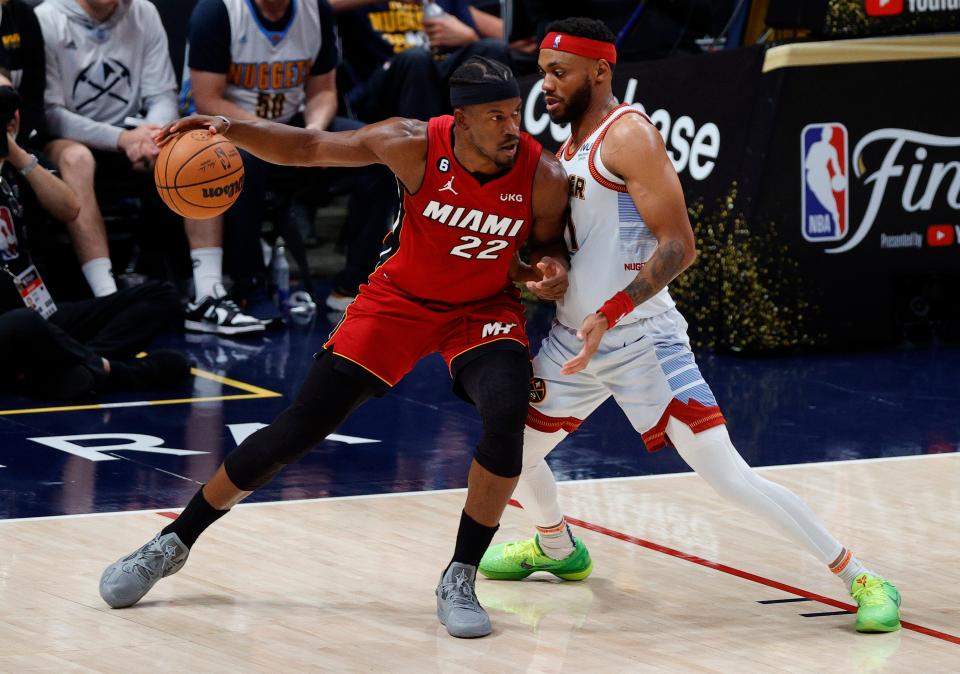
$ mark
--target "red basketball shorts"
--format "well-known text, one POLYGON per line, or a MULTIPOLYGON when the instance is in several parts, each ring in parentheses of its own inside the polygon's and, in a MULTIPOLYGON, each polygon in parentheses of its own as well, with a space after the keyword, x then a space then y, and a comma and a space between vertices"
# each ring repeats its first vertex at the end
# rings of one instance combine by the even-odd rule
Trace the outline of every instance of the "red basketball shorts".
POLYGON ((479 301, 458 305, 451 305, 424 300, 407 294, 386 280, 374 275, 348 307, 339 325, 334 329, 324 347, 364 368, 392 387, 408 373, 421 358, 439 350, 452 374, 481 347, 508 339, 527 352, 529 345, 525 329, 524 311, 516 292, 511 289, 479 301))

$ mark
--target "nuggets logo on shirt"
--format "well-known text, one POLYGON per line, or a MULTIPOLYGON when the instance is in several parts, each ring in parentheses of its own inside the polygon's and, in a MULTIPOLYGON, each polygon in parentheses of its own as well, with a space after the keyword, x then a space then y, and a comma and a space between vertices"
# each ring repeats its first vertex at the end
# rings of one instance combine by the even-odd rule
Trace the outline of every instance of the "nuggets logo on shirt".
POLYGON ((104 102, 100 99, 111 99, 121 107, 125 108, 128 104, 132 97, 132 78, 130 70, 125 64, 116 59, 108 57, 94 61, 80 71, 73 84, 72 95, 75 110, 79 113, 83 113, 87 107, 96 103, 98 108, 104 106, 104 102))
POLYGON ((275 62, 262 62, 242 63, 232 62, 227 73, 227 82, 231 85, 259 91, 291 89, 297 87, 303 86, 312 66, 312 62, 309 58, 275 62))

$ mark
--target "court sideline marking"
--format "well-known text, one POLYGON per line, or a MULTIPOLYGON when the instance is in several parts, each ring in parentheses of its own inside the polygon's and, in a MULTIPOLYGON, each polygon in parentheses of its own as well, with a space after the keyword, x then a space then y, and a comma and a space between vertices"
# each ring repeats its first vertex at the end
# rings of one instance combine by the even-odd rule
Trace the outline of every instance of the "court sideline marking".
MULTIPOLYGON (((855 614, 858 607, 807 590, 790 585, 672 548, 579 519, 567 516, 566 521, 570 524, 625 542, 673 557, 763 585, 810 600, 841 609, 846 613, 855 614)), ((901 620, 901 627, 932 637, 960 645, 960 637, 914 623, 901 620)), ((177 519, 178 513, 169 511, 159 511, 155 514, 171 519, 177 519)), ((511 499, 508 504, 519 509, 523 509, 517 500, 511 499)))
MULTIPOLYGON (((841 609, 854 614, 857 607, 828 597, 710 560, 576 518, 566 517, 570 524, 625 542, 779 590, 841 609)), ((439 493, 466 492, 463 488, 452 489, 304 499, 240 504, 236 507, 250 507, 331 501, 410 496, 439 493)), ((817 462, 764 467, 757 470, 787 469, 826 464, 851 464, 953 457, 960 456, 960 452, 949 453, 817 462)), ((153 513, 169 519, 175 519, 178 513, 163 509, 144 510, 8 519, 1 519, 0 523, 115 515, 153 513)), ((954 635, 906 621, 901 621, 901 627, 960 646, 960 636, 954 635)), ((695 476, 694 471, 680 473, 612 478, 604 478, 569 481, 565 483, 581 483, 623 481, 682 476, 695 476)), ((518 502, 511 498, 510 505, 523 509, 518 502)))
POLYGON ((98 403, 82 405, 42 407, 0 410, 0 416, 91 410, 153 406, 194 403, 282 397, 283 394, 210 372, 191 367, 190 371, 194 376, 230 386, 247 392, 240 394, 169 399, 135 401, 108 403, 98 403))

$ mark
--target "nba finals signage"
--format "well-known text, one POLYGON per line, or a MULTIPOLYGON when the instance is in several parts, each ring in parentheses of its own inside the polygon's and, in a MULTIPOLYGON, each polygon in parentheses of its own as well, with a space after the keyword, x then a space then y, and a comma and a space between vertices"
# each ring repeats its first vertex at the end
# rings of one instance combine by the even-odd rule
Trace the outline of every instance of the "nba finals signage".
POLYGON ((921 334, 949 339, 960 327, 960 253, 960 132, 953 117, 944 114, 943 97, 953 90, 960 59, 951 58, 828 64, 778 68, 762 76, 763 90, 775 92, 771 129, 761 143, 752 138, 741 172, 759 175, 748 220, 750 233, 762 231, 765 224, 772 225, 783 259, 774 265, 791 270, 792 280, 778 291, 778 302, 786 307, 805 305, 805 330, 816 345, 839 346, 892 343, 921 334), (760 168, 749 160, 762 154, 760 168))
MULTIPOLYGON (((824 249, 826 253, 845 253, 860 245, 869 234, 881 213, 925 214, 935 211, 956 211, 960 221, 960 137, 937 135, 909 129, 885 128, 871 131, 857 142, 850 156, 852 172, 848 170, 848 131, 842 123, 808 124, 801 133, 801 224, 803 237, 810 242, 843 242, 838 245, 824 249), (861 202, 859 221, 851 226, 848 218, 851 198, 861 202), (871 156, 869 164, 864 156, 871 156)), ((921 248, 927 238, 928 245, 939 246, 954 238, 953 230, 934 223, 933 235, 926 237, 923 231, 879 234, 879 248, 921 248), (949 237, 941 233, 950 229, 949 237)))

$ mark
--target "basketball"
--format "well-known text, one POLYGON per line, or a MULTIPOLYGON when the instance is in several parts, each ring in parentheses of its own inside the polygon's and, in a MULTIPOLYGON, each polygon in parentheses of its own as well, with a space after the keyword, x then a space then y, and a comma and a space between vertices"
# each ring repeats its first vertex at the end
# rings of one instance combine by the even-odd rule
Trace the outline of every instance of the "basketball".
POLYGON ((161 149, 154 168, 155 184, 162 199, 169 208, 181 216, 197 219, 209 218, 225 212, 236 200, 243 188, 244 168, 240 154, 236 147, 221 135, 213 135, 205 130, 191 130, 179 134, 166 143, 161 149))
POLYGON ((834 175, 831 181, 832 190, 836 192, 842 191, 845 186, 845 181, 843 176, 839 175, 834 175))

